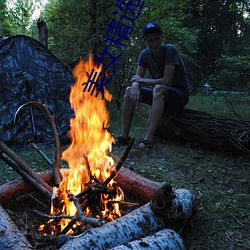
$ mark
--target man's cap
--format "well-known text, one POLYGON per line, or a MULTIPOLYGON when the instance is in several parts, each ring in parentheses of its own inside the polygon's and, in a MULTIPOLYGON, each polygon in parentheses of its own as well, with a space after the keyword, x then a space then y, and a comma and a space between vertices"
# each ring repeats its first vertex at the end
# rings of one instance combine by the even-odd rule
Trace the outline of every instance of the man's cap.
POLYGON ((160 31, 162 33, 161 27, 156 23, 154 22, 150 22, 148 23, 144 26, 144 27, 142 31, 142 35, 143 39, 144 37, 149 30, 154 30, 152 29, 160 31))

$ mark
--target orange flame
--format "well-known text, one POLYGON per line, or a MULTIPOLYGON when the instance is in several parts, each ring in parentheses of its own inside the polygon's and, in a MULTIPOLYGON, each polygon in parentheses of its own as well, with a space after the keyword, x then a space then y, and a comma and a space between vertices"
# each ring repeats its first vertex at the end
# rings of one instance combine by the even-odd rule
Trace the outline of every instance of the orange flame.
MULTIPOLYGON (((111 146, 114 139, 108 131, 109 123, 109 115, 105 105, 105 100, 111 101, 112 96, 105 88, 104 100, 102 100, 102 95, 101 90, 96 98, 94 93, 91 97, 92 88, 88 93, 89 85, 84 93, 84 86, 81 84, 88 82, 87 71, 89 75, 93 68, 97 75, 102 71, 101 67, 97 68, 93 61, 91 54, 87 61, 80 60, 79 64, 74 68, 73 73, 76 80, 74 85, 72 86, 70 96, 70 102, 73 109, 74 109, 75 115, 70 121, 70 125, 71 129, 69 133, 72 141, 70 146, 62 154, 62 159, 68 162, 68 165, 71 171, 62 171, 63 176, 63 180, 60 185, 59 189, 63 195, 63 201, 65 205, 62 212, 66 215, 74 216, 77 212, 77 210, 73 202, 68 200, 67 190, 76 195, 85 190, 91 181, 91 177, 101 183, 103 183, 109 176, 114 167, 114 160, 108 155, 111 151, 111 146)), ((106 207, 105 194, 101 198, 104 209, 101 213, 105 214, 106 207)), ((119 188, 116 199, 123 200, 123 192, 119 188)), ((62 220, 61 230, 68 224, 68 220, 62 220)), ((117 204, 113 206, 115 211, 113 213, 120 215, 117 204)), ((113 182, 112 180, 108 186, 112 186, 113 182)), ((56 213, 54 212, 52 207, 51 215, 56 213)), ((95 90, 97 92, 97 86, 95 90)))

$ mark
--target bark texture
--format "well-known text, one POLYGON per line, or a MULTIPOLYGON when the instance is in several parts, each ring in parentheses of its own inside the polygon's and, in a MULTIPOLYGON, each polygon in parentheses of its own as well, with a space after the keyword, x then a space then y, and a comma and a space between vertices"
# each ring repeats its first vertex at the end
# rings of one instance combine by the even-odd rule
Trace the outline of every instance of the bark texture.
POLYGON ((79 249, 92 250, 109 249, 116 246, 120 244, 126 243, 139 238, 144 237, 152 233, 159 231, 165 227, 165 223, 151 208, 150 202, 143 206, 122 217, 119 218, 100 227, 96 228, 92 228, 87 231, 83 234, 74 237, 64 244, 61 250, 68 250, 79 249))
MULTIPOLYGON (((0 204, 5 204, 11 200, 15 198, 24 194, 25 193, 29 193, 35 191, 35 188, 31 185, 26 182, 22 179, 16 179, 12 181, 11 181, 0 186, 0 204)), ((53 182, 53 176, 52 172, 46 172, 42 173, 38 173, 38 176, 44 181, 48 183, 53 182)))
POLYGON ((118 173, 114 180, 115 180, 125 193, 129 193, 135 197, 136 198, 145 203, 150 201, 153 197, 154 193, 163 185, 158 182, 153 181, 138 174, 126 168, 122 167, 118 173))
POLYGON ((5 211, 0 204, 0 249, 3 250, 25 250, 32 249, 32 248, 27 241, 27 240, 24 236, 17 228, 11 219, 5 211))
MULTIPOLYGON (((174 228, 177 230, 184 226, 189 217, 191 216, 195 198, 191 193, 191 192, 185 189, 181 189, 174 191, 168 186, 164 186, 157 191, 152 200, 152 201, 124 216, 97 228, 92 228, 80 235, 71 238, 59 249, 63 250, 86 249, 86 250, 109 249, 147 236, 155 233, 165 228, 170 227, 174 228)), ((184 248, 176 248, 180 250, 184 248)))
POLYGON ((184 250, 186 249, 182 239, 176 232, 170 229, 163 229, 153 234, 128 243, 117 246, 111 249, 112 250, 146 250, 144 249, 151 250, 167 250, 165 249, 172 250, 184 250))
POLYGON ((214 115, 203 112, 186 109, 183 109, 173 114, 164 116, 159 125, 156 132, 155 136, 168 140, 173 140, 197 145, 198 144, 202 145, 208 148, 226 152, 249 153, 250 151, 250 121, 246 121, 214 115))
POLYGON ((48 45, 48 30, 45 22, 39 18, 37 22, 37 27, 39 30, 39 42, 43 44, 47 49, 48 45))

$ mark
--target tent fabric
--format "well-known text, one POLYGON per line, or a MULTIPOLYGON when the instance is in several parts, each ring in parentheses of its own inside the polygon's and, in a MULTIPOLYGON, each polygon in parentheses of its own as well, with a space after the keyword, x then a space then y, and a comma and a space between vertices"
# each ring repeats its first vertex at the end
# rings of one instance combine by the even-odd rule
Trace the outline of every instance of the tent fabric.
POLYGON ((70 87, 74 82, 74 78, 71 73, 46 47, 36 40, 29 37, 20 35, 21 36, 15 36, 0 40, 0 139, 11 144, 22 144, 28 142, 43 142, 53 139, 52 131, 44 112, 34 107, 27 105, 18 112, 14 125, 14 120, 15 114, 19 107, 29 101, 35 101, 43 104, 49 109, 55 120, 60 140, 67 140, 67 132, 70 127, 70 119, 74 114, 69 102, 70 87))

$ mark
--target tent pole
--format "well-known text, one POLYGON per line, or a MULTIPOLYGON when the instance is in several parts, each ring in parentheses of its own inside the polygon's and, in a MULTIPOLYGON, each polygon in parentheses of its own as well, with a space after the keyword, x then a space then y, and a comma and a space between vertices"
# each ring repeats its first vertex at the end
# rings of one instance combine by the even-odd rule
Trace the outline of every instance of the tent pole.
MULTIPOLYGON (((29 109, 31 121, 32 130, 35 143, 36 141, 37 143, 37 132, 35 122, 33 110, 32 106, 29 103, 29 109)), ((29 82, 27 78, 25 78, 25 85, 27 94, 28 102, 32 101, 31 100, 30 97, 29 86, 29 82)))

